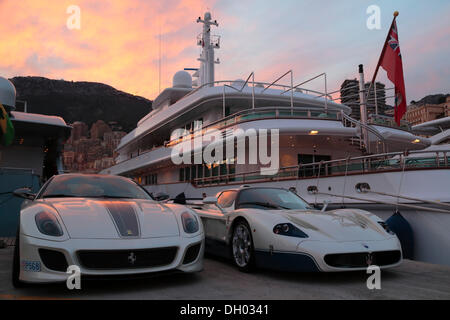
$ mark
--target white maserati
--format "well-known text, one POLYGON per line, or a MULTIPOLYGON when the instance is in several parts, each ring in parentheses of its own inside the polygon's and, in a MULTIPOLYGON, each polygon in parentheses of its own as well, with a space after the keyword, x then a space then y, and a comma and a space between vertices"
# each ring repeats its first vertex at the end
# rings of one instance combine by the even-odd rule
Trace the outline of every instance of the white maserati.
POLYGON ((400 264, 402 260, 401 246, 397 237, 380 218, 366 211, 354 209, 342 209, 326 211, 317 210, 311 207, 296 194, 286 189, 262 187, 244 187, 221 191, 214 197, 204 198, 202 207, 194 206, 203 223, 206 237, 206 251, 231 258, 241 271, 251 271, 254 266, 289 271, 337 271, 364 270, 370 265, 376 265, 382 268, 394 267, 400 264))
POLYGON ((203 269, 204 234, 201 221, 193 210, 181 205, 158 202, 140 186, 128 178, 116 176, 100 175, 64 174, 50 178, 36 196, 23 189, 16 190, 15 195, 29 199, 21 211, 14 255, 12 277, 14 286, 20 286, 27 282, 37 283, 67 281, 67 267, 74 264, 80 268, 82 278, 87 277, 124 275, 128 276, 167 271, 197 272, 203 269))

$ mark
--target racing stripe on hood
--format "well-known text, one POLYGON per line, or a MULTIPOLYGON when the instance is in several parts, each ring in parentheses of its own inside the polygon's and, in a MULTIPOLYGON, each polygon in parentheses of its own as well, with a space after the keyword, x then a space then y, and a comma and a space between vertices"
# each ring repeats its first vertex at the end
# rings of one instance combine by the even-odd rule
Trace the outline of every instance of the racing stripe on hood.
POLYGON ((139 224, 136 213, 131 203, 118 201, 108 201, 104 203, 104 204, 113 220, 119 233, 123 237, 139 237, 140 235, 139 224))

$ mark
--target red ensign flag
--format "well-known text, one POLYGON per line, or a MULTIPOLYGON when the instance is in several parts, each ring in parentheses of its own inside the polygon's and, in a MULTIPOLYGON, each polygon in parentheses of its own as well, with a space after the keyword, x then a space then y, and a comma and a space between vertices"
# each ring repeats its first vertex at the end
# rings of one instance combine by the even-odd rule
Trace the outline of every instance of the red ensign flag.
POLYGON ((376 70, 374 77, 374 79, 380 65, 387 73, 387 77, 395 84, 395 120, 398 125, 400 125, 400 120, 406 112, 406 100, 404 78, 403 74, 402 59, 400 51, 397 26, 394 18, 387 38, 382 51, 376 70))

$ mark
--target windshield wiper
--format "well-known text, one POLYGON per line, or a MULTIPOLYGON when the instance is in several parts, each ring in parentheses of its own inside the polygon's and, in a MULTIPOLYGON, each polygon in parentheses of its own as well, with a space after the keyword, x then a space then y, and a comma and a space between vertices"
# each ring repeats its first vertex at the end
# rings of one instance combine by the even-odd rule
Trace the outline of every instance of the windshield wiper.
POLYGON ((130 199, 134 199, 134 197, 127 196, 123 196, 105 195, 94 196, 84 195, 76 195, 58 194, 52 194, 48 195, 45 195, 41 198, 47 198, 66 197, 70 197, 89 198, 117 198, 130 199))
POLYGON ((48 198, 65 197, 82 197, 80 196, 75 195, 61 194, 50 194, 48 195, 43 195, 42 198, 48 198))
POLYGON ((265 207, 269 208, 280 209, 283 207, 277 206, 277 205, 265 202, 243 202, 238 205, 241 205, 251 204, 265 207))
POLYGON ((134 197, 128 196, 123 196, 107 195, 100 195, 98 196, 86 196, 84 197, 95 198, 117 198, 130 199, 134 199, 134 197))

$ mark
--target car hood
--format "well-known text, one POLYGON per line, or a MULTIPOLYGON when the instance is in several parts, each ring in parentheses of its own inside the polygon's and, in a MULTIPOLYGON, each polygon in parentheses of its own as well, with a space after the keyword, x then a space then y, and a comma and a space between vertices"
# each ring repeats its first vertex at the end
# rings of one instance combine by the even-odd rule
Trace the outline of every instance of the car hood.
POLYGON ((381 226, 366 215, 361 213, 356 210, 346 209, 340 209, 323 212, 316 210, 307 211, 303 210, 288 210, 280 213, 307 234, 313 240, 353 241, 361 241, 382 240, 386 239, 388 235, 381 226))
POLYGON ((107 199, 65 198, 56 198, 54 199, 46 199, 45 203, 49 204, 56 209, 70 237, 70 238, 89 239, 103 239, 144 238, 178 236, 180 233, 175 213, 166 206, 149 200, 107 199))

